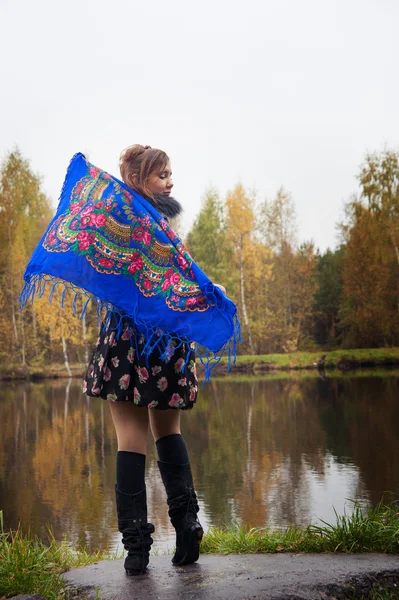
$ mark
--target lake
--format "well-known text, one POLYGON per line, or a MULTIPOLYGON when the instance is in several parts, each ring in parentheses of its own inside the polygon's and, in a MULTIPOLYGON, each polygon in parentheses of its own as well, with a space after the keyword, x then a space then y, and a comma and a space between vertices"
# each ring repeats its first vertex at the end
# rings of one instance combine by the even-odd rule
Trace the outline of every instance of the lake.
MULTIPOLYGON (((188 446, 201 509, 200 518, 204 527, 245 522, 254 527, 281 527, 314 523, 321 519, 334 523, 334 508, 339 513, 350 512, 354 499, 366 506, 374 506, 387 491, 399 494, 399 372, 386 370, 354 373, 323 379, 314 372, 302 372, 289 376, 281 374, 243 380, 228 378, 216 380, 201 387, 197 407, 182 415, 182 431, 188 446)), ((51 525, 56 539, 66 539, 73 547, 79 542, 91 549, 121 550, 114 498, 116 438, 107 401, 88 398, 81 393, 79 380, 55 380, 42 383, 2 383, 0 390, 0 508, 3 512, 5 528, 16 528, 20 521, 23 528, 47 540, 47 525, 51 525)), ((174 532, 168 520, 165 494, 157 467, 155 447, 152 441, 148 444, 147 477, 149 516, 156 526, 154 546, 159 552, 174 546, 174 532)))

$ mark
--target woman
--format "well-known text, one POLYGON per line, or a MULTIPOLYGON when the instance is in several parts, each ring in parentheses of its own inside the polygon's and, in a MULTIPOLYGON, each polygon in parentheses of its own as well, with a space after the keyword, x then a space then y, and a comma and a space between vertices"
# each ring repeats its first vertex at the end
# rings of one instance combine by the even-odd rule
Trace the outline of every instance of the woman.
MULTIPOLYGON (((177 565, 189 564, 198 560, 203 530, 197 518, 198 504, 194 488, 187 448, 180 430, 180 410, 191 409, 196 401, 198 386, 193 349, 184 344, 170 349, 169 360, 165 363, 160 356, 160 350, 155 349, 147 360, 140 352, 145 343, 144 337, 135 335, 134 324, 124 321, 122 334, 116 339, 115 323, 111 322, 110 327, 100 330, 100 335, 86 374, 84 391, 89 395, 108 399, 118 441, 115 488, 119 530, 123 535, 122 541, 128 553, 125 562, 125 569, 129 575, 142 574, 147 567, 154 526, 147 521, 145 470, 147 436, 150 429, 155 441, 159 459, 158 465, 167 494, 170 519, 176 531, 176 551, 171 562, 177 565), (190 361, 182 372, 189 351, 190 361)), ((123 181, 147 200, 167 219, 179 215, 182 206, 170 196, 173 186, 170 161, 165 152, 145 146, 133 145, 123 152, 120 159, 120 170, 123 181)))

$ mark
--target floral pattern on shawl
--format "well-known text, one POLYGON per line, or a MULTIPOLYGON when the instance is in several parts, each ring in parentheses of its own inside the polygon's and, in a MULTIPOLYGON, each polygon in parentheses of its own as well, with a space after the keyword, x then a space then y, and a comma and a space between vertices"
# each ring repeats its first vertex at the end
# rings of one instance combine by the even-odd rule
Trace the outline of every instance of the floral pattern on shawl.
POLYGON ((132 195, 108 174, 88 163, 87 173, 76 183, 71 193, 69 205, 60 217, 54 221, 43 242, 44 248, 50 252, 66 252, 71 250, 78 255, 84 256, 98 273, 120 275, 132 279, 145 297, 158 296, 163 297, 168 307, 174 310, 183 312, 204 311, 208 309, 209 305, 196 280, 192 268, 192 258, 181 241, 177 239, 175 234, 164 218, 157 222, 145 211, 132 211, 132 195), (115 193, 122 199, 122 204, 115 201, 115 193))

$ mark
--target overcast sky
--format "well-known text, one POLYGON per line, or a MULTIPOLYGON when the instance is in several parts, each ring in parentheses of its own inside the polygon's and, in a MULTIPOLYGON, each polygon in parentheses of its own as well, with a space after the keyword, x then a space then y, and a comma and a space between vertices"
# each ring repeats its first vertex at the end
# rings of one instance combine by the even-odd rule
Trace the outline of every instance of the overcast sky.
POLYGON ((164 149, 171 157, 176 196, 185 208, 184 226, 188 228, 200 207, 201 196, 209 185, 215 186, 223 196, 238 181, 257 191, 258 199, 273 198, 281 184, 291 193, 297 208, 300 241, 313 239, 321 251, 336 245, 335 223, 342 217, 343 202, 358 190, 356 175, 367 151, 399 148, 399 35, 399 1, 393 0, 204 0, 200 2, 147 0, 67 0, 0 0, 0 109, 0 157, 17 145, 43 179, 44 189, 56 204, 69 160, 76 151, 85 152, 93 163, 119 177, 118 156, 125 146, 139 142, 164 149))

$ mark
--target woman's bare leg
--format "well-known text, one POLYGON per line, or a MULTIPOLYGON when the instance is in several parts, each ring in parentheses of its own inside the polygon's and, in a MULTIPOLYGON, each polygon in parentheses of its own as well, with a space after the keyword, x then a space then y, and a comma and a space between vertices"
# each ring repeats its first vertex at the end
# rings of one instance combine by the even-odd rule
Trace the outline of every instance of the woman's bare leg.
POLYGON ((116 402, 108 401, 117 436, 119 451, 128 451, 146 455, 147 447, 147 441, 149 421, 148 410, 143 407, 138 407, 130 402, 116 402))
POLYGON ((155 442, 164 437, 175 434, 180 434, 180 411, 175 409, 164 410, 148 409, 151 431, 155 442))

